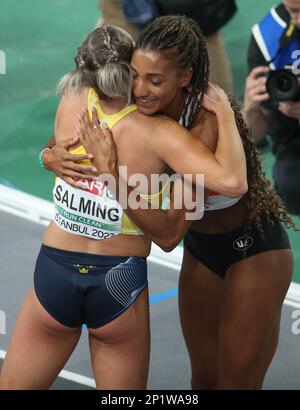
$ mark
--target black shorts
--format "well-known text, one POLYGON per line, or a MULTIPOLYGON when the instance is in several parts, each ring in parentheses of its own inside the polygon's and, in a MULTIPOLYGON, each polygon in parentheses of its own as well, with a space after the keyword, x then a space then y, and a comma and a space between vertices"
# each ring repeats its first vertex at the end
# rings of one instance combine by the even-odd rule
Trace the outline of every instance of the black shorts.
POLYGON ((34 286, 37 297, 42 305, 52 317, 65 326, 77 328, 85 324, 90 328, 97 328, 111 321, 122 313, 136 300, 138 296, 148 285, 147 276, 147 263, 145 258, 133 257, 106 256, 66 251, 57 249, 42 245, 36 264, 34 276, 34 286))
POLYGON ((243 228, 229 233, 214 234, 200 233, 190 229, 187 233, 184 239, 184 246, 191 254, 195 258, 218 275, 224 278, 227 270, 233 264, 246 258, 266 251, 280 249, 289 249, 291 248, 288 236, 284 228, 280 222, 276 222, 273 224, 267 221, 263 221, 263 233, 259 232, 253 225, 251 232, 247 235, 245 235, 243 228))

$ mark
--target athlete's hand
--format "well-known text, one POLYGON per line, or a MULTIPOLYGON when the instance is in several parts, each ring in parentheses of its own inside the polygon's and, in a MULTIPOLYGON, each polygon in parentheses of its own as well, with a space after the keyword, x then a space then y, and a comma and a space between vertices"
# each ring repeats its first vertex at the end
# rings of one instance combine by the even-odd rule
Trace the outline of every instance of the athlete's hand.
POLYGON ((78 134, 84 147, 87 152, 91 152, 93 154, 94 158, 93 162, 97 168, 98 174, 117 174, 118 170, 118 159, 116 145, 114 141, 112 132, 106 124, 99 125, 97 111, 94 109, 92 113, 92 121, 89 120, 88 110, 85 110, 80 116, 78 134))
POLYGON ((92 159, 93 155, 89 153, 85 154, 72 154, 67 150, 79 141, 79 136, 60 141, 50 149, 44 152, 43 157, 43 162, 46 169, 54 172, 58 176, 72 186, 82 188, 82 186, 76 182, 81 179, 93 179, 97 173, 97 169, 92 166, 81 165, 77 163, 83 160, 92 159))
POLYGON ((206 92, 203 97, 202 106, 207 110, 217 115, 220 111, 227 110, 231 110, 231 105, 229 101, 228 97, 224 90, 215 84, 209 83, 206 92))

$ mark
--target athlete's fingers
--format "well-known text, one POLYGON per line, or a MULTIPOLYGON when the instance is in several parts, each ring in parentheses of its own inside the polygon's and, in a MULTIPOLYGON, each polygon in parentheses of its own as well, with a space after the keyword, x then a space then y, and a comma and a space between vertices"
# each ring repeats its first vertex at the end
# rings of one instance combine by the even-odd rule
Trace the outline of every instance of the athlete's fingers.
POLYGON ((81 136, 84 139, 86 136, 86 130, 83 123, 82 116, 80 113, 78 116, 78 125, 81 136))
POLYGON ((79 116, 79 122, 82 130, 86 132, 87 134, 87 128, 85 122, 84 114, 82 110, 79 116))
POLYGON ((80 114, 82 118, 84 118, 86 111, 86 107, 82 107, 80 114))
POLYGON ((66 161, 64 164, 65 168, 71 170, 81 173, 90 174, 97 172, 97 170, 95 166, 91 165, 86 165, 74 163, 75 162, 66 161))
POLYGON ((78 181, 70 177, 64 176, 62 176, 62 179, 70 185, 76 188, 82 188, 82 185, 81 185, 77 182, 78 181))
POLYGON ((199 92, 198 96, 197 97, 198 101, 200 101, 202 97, 202 92, 199 92))
POLYGON ((93 122, 93 115, 94 115, 92 111, 92 118, 91 120, 89 114, 88 109, 85 109, 83 113, 84 124, 87 126, 89 127, 87 128, 92 128, 93 122))
POLYGON ((83 125, 86 131, 89 142, 93 141, 94 136, 93 134, 93 130, 94 124, 93 126, 89 118, 89 114, 87 110, 86 109, 82 115, 83 125))
POLYGON ((84 143, 89 143, 91 138, 90 126, 90 122, 89 121, 85 121, 85 113, 82 111, 80 115, 79 121, 82 138, 82 139, 84 143))
POLYGON ((92 123, 93 127, 99 127, 98 114, 96 109, 94 108, 93 107, 92 116, 92 123))
POLYGON ((81 161, 87 159, 93 159, 93 155, 89 153, 83 154, 72 154, 68 152, 67 152, 63 154, 62 155, 62 160, 66 161, 70 161, 72 163, 79 161, 81 161))
POLYGON ((217 86, 209 82, 208 85, 207 89, 205 93, 205 95, 209 100, 214 101, 220 93, 217 92, 220 90, 217 86))
POLYGON ((86 179, 93 180, 98 177, 95 175, 97 174, 88 174, 76 172, 71 170, 66 169, 60 174, 64 177, 69 177, 77 179, 86 179))
POLYGON ((102 125, 101 130, 102 135, 103 135, 106 140, 109 140, 110 136, 111 138, 111 134, 112 134, 110 129, 106 123, 105 121, 102 125))
POLYGON ((79 124, 79 122, 76 128, 76 134, 78 138, 82 141, 80 129, 79 124))
POLYGON ((85 143, 85 132, 83 132, 80 120, 78 118, 78 124, 76 130, 76 132, 80 139, 83 144, 85 143))
POLYGON ((110 145, 114 142, 113 137, 112 131, 111 130, 106 123, 103 123, 102 131, 101 129, 103 136, 104 134, 105 139, 110 145))
POLYGON ((83 185, 79 182, 77 182, 81 179, 89 180, 96 179, 94 178, 89 178, 85 176, 82 178, 75 178, 66 176, 62 176, 62 179, 70 185, 76 188, 83 189, 83 185))

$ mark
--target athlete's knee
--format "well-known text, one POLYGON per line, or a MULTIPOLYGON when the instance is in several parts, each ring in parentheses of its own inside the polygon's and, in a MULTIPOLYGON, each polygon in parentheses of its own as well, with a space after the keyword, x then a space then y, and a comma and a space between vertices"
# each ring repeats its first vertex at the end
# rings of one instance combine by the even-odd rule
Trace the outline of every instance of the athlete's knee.
POLYGON ((236 348, 234 353, 233 348, 229 354, 228 350, 220 359, 220 364, 218 372, 217 389, 260 389, 261 387, 263 376, 260 367, 261 366, 258 355, 253 351, 246 351, 242 348, 238 352, 236 348))
MULTIPOLYGON (((217 384, 217 388, 222 389, 256 389, 260 388, 261 381, 260 372, 260 355, 258 355, 257 348, 242 348, 238 350, 233 346, 230 348, 224 349, 220 358, 220 363, 217 384)), ((243 347, 243 344, 239 345, 243 347)))

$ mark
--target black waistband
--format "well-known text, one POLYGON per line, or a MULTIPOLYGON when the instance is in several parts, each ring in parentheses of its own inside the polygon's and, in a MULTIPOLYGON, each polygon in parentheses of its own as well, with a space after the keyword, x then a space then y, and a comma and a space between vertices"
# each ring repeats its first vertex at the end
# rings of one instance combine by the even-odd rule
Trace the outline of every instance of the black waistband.
MULTIPOLYGON (((245 226, 242 226, 232 231, 225 232, 209 233, 201 232, 194 230, 191 227, 187 232, 187 234, 193 235, 199 237, 207 238, 212 237, 218 237, 218 238, 234 236, 237 234, 246 234, 245 229, 246 231, 245 226)), ((275 220, 271 222, 269 221, 265 215, 264 214, 261 218, 262 230, 261 234, 263 234, 264 230, 268 230, 277 229, 279 227, 283 228, 281 223, 279 220, 275 220)), ((255 224, 253 220, 250 224, 250 229, 249 234, 252 232, 260 233, 255 224)))

